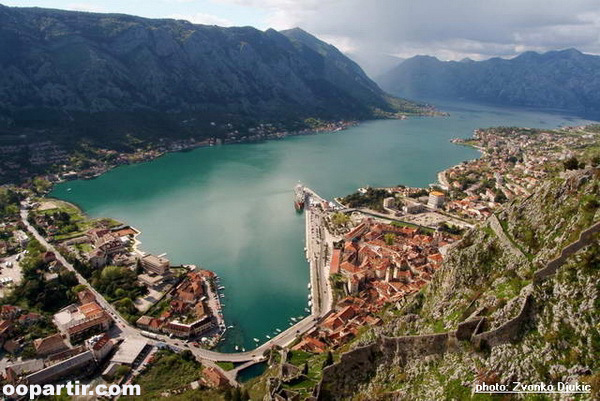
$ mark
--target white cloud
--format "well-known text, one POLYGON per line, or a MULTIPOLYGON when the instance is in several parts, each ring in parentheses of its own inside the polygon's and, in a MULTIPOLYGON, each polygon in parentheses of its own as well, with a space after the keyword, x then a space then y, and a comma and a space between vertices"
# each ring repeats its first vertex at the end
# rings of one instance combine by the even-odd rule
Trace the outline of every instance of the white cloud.
POLYGON ((600 7, 597 0, 498 0, 492 1, 470 0, 249 0, 212 0, 220 2, 260 8, 268 12, 268 24, 277 29, 299 26, 311 33, 355 55, 386 54, 408 57, 418 54, 430 54, 445 59, 461 59, 465 57, 483 59, 495 56, 510 57, 524 50, 543 51, 560 48, 573 47, 592 53, 600 53, 600 7))
POLYGON ((222 26, 226 27, 234 25, 232 21, 214 15, 203 13, 196 13, 188 15, 178 14, 173 14, 168 16, 168 18, 187 20, 195 24, 214 25, 222 26))

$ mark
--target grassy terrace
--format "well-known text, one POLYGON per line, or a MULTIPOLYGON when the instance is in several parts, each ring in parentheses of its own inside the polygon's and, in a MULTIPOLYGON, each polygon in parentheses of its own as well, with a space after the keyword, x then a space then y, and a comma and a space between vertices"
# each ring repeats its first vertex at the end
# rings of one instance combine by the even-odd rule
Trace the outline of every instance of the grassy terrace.
POLYGON ((304 369, 305 363, 308 367, 308 372, 305 377, 306 378, 285 385, 284 387, 300 392, 301 394, 308 395, 312 388, 317 384, 321 377, 323 365, 327 355, 326 353, 318 354, 313 354, 302 351, 291 351, 287 362, 304 369))
POLYGON ((189 384, 201 378, 201 364, 192 359, 187 358, 182 354, 177 354, 167 351, 159 351, 155 356, 154 362, 139 376, 134 380, 134 384, 139 384, 141 388, 141 397, 131 396, 121 397, 120 399, 125 401, 142 400, 153 400, 166 399, 165 396, 170 400, 223 400, 223 395, 216 391, 189 391, 189 384))
POLYGON ((392 221, 390 224, 393 226, 399 227, 403 227, 414 228, 421 230, 425 233, 430 234, 434 234, 435 230, 431 228, 422 226, 419 225, 406 222, 392 221))
POLYGON ((235 366, 233 362, 216 362, 217 365, 221 368, 226 371, 232 370, 236 367, 235 366))
POLYGON ((54 237, 54 241, 62 241, 84 235, 86 231, 101 223, 105 226, 114 227, 121 225, 121 223, 113 219, 106 218, 96 219, 91 219, 86 216, 84 212, 74 205, 67 202, 55 199, 45 199, 38 199, 41 203, 42 207, 47 206, 47 210, 36 210, 35 214, 41 216, 47 216, 53 218, 59 229, 58 233, 54 237), (54 204, 54 208, 51 207, 54 204))

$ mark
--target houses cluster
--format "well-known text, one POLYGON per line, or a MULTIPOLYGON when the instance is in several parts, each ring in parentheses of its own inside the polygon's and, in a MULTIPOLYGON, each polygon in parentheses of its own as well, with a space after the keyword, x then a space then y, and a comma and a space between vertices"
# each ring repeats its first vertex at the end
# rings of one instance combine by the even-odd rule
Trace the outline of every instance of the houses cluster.
MULTIPOLYGON (((529 196, 532 191, 549 173, 548 163, 567 159, 575 155, 574 150, 594 143, 596 137, 591 134, 582 134, 580 127, 569 134, 559 131, 544 131, 524 129, 520 130, 511 128, 493 128, 475 131, 474 138, 467 140, 472 141, 485 152, 481 158, 462 163, 443 172, 443 187, 453 196, 444 206, 444 209, 448 212, 477 220, 484 220, 498 207, 500 202, 519 196, 529 196)), ((465 140, 454 140, 459 143, 465 140)))
POLYGON ((21 178, 29 176, 51 165, 59 165, 68 162, 69 158, 69 154, 65 149, 50 141, 44 141, 29 144, 19 143, 7 144, 0 146, 0 182, 7 181, 11 181, 18 177, 21 178))
MULTIPOLYGON (((4 372, 4 378, 11 383, 46 384, 72 375, 77 376, 94 371, 106 358, 117 342, 110 338, 106 332, 113 322, 109 314, 97 303, 94 294, 86 288, 77 294, 79 302, 63 309, 54 315, 53 320, 58 332, 33 341, 34 358, 18 361, 7 365, 4 372)), ((8 319, 0 321, 0 327, 5 327, 2 333, 5 349, 11 340, 6 340, 6 335, 15 324, 28 325, 34 324, 43 317, 37 314, 24 312, 15 306, 6 305, 2 306, 2 316, 8 319)))
POLYGON ((189 272, 184 280, 175 288, 167 309, 163 311, 159 317, 154 317, 145 315, 139 318, 135 324, 143 330, 158 333, 164 333, 171 336, 188 339, 199 336, 213 329, 215 325, 212 312, 207 303, 208 297, 208 279, 215 273, 205 270, 194 271, 189 272))
POLYGON ((335 311, 330 314, 321 324, 307 333, 292 349, 315 353, 320 353, 330 348, 336 348, 356 337, 360 328, 366 325, 375 326, 382 324, 382 320, 374 314, 379 310, 375 305, 371 305, 362 298, 355 296, 348 296, 337 302, 335 311))
POLYGON ((4 254, 15 253, 19 249, 24 249, 27 245, 29 241, 28 235, 22 230, 18 228, 18 224, 9 223, 5 223, 0 227, 2 234, 8 238, 4 239, 0 239, 0 255, 6 255, 4 254))
POLYGON ((336 132, 357 124, 351 121, 336 121, 334 122, 322 123, 316 127, 308 128, 296 131, 288 131, 281 127, 277 127, 273 124, 263 123, 256 126, 248 128, 246 132, 242 132, 233 129, 233 124, 226 124, 221 128, 228 130, 224 135, 223 143, 236 143, 253 142, 274 139, 281 139, 289 136, 306 135, 313 134, 319 132, 336 132))
POLYGON ((415 292, 431 279, 431 275, 440 267, 442 259, 439 249, 455 241, 456 237, 438 231, 432 234, 425 233, 414 227, 399 226, 378 222, 366 217, 362 222, 344 236, 343 244, 340 248, 334 249, 330 269, 331 274, 339 273, 345 280, 347 294, 357 294, 365 289, 375 295, 374 300, 380 305, 400 299, 408 293, 415 292))
POLYGON ((383 223, 365 217, 359 224, 346 234, 333 250, 330 266, 330 274, 337 276, 335 281, 343 285, 347 296, 336 304, 335 309, 317 328, 303 338, 296 348, 311 352, 321 352, 328 347, 336 347, 355 337, 359 328, 368 325, 377 325, 382 322, 376 315, 386 304, 399 301, 408 295, 418 291, 431 280, 435 271, 441 267, 443 257, 440 249, 458 240, 458 237, 438 231, 431 234, 423 232, 417 228, 383 223))
POLYGON ((5 351, 12 354, 22 349, 25 344, 23 339, 19 338, 19 334, 24 331, 30 326, 39 322, 43 319, 42 315, 24 310, 17 306, 5 304, 0 307, 0 346, 5 351))
POLYGON ((7 159, 13 156, 20 156, 25 155, 29 163, 35 166, 54 164, 59 164, 68 161, 68 154, 65 149, 50 141, 43 141, 29 144, 16 144, 0 146, 0 155, 7 159))
POLYGON ((66 339, 73 343, 79 342, 87 338, 91 335, 106 331, 112 325, 113 321, 109 314, 97 303, 94 295, 91 291, 84 289, 78 293, 79 304, 73 304, 64 308, 54 315, 53 320, 56 326, 66 339))
POLYGON ((90 230, 86 233, 87 241, 92 245, 93 249, 86 254, 86 258, 92 267, 97 268, 104 267, 111 261, 127 252, 133 237, 138 232, 131 228, 128 227, 114 230, 103 228, 95 228, 90 230))

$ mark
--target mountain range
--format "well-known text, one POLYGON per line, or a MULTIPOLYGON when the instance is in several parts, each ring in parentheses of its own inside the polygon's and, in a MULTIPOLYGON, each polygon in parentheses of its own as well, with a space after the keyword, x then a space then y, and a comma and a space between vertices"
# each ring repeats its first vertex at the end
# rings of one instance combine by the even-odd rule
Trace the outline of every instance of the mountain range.
POLYGON ((597 115, 600 110, 600 56, 585 54, 575 49, 558 50, 541 54, 529 51, 511 59, 494 58, 483 61, 475 61, 468 59, 460 61, 442 61, 432 56, 416 56, 406 60, 377 79, 382 88, 394 94, 414 99, 460 99, 508 105, 560 109, 581 111, 597 115))
POLYGON ((413 103, 401 101, 386 94, 357 65, 334 47, 299 29, 278 32, 272 29, 262 31, 249 27, 226 28, 193 24, 183 20, 151 19, 119 14, 102 14, 34 8, 13 8, 0 5, 0 122, 6 131, 16 128, 57 129, 91 133, 144 131, 195 133, 215 121, 273 121, 300 120, 310 117, 329 119, 361 119, 398 112, 420 110, 413 103))

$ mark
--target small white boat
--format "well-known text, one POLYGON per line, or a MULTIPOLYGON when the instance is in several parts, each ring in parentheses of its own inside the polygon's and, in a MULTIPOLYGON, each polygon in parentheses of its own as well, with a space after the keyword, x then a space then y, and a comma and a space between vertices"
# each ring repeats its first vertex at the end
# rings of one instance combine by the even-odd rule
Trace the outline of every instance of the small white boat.
POLYGON ((266 335, 267 340, 268 339, 270 339, 272 338, 268 335, 266 335))
POLYGON ((290 321, 289 326, 293 326, 293 323, 291 322, 290 321))
POLYGON ((290 320, 293 320, 291 321, 296 322, 296 318, 295 317, 291 317, 290 320))
POLYGON ((281 333, 281 329, 277 328, 276 331, 279 333, 281 333))
POLYGON ((309 292, 308 297, 309 300, 312 299, 312 293, 311 295, 309 292))
POLYGON ((309 307, 313 306, 312 305, 312 301, 309 301, 308 304, 309 307))
POLYGON ((223 298, 225 297, 225 294, 220 294, 220 297, 223 298))
POLYGON ((218 287, 219 290, 223 290, 226 288, 223 286, 218 287))
POLYGON ((254 341, 258 343, 259 341, 260 343, 260 340, 256 338, 253 338, 254 341))
POLYGON ((239 348, 236 344, 235 349, 237 352, 239 349, 239 348))
POLYGON ((245 352, 247 350, 244 348, 242 348, 242 351, 245 352))
POLYGON ((310 313, 310 309, 308 308, 303 309, 306 311, 304 312, 310 313))
POLYGON ((234 328, 234 327, 235 326, 232 325, 228 326, 229 329, 234 328))
POLYGON ((67 192, 69 192, 73 189, 71 188, 69 188, 68 187, 67 192))

